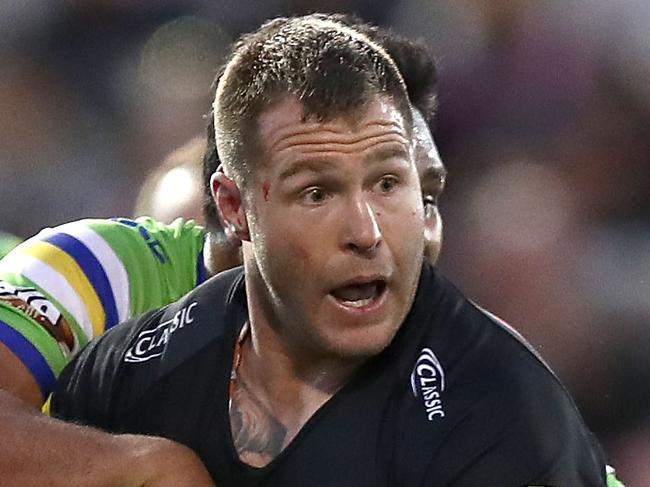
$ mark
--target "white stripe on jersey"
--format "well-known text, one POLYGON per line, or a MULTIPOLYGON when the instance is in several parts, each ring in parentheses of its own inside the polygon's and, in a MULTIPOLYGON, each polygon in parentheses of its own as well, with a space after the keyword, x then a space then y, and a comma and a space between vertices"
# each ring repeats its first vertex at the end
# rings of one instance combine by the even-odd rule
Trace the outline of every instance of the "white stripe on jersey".
POLYGON ((93 337, 92 325, 84 303, 75 290, 71 287, 66 278, 50 266, 33 256, 21 253, 14 253, 2 260, 2 271, 14 272, 22 275, 31 281, 57 301, 69 312, 82 329, 88 339, 93 337), (37 268, 37 273, 31 272, 37 268))
MULTIPOLYGON (((76 223, 67 223, 56 228, 57 232, 67 234, 82 242, 93 254, 97 259, 102 267, 108 278, 115 301, 119 322, 126 320, 130 315, 130 290, 128 274, 121 260, 102 236, 87 226, 76 223)), ((52 233, 52 229, 48 229, 52 233)))

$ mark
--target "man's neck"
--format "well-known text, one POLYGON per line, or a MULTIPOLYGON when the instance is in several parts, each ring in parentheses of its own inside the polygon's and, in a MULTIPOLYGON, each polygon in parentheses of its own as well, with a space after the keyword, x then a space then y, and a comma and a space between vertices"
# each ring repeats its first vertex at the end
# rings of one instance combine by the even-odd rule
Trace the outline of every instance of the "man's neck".
POLYGON ((251 319, 250 340, 244 343, 247 365, 247 371, 252 373, 266 396, 285 410, 289 410, 298 405, 309 401, 309 397, 330 397, 346 383, 362 361, 349 361, 334 357, 320 356, 306 348, 302 349, 299 344, 288 343, 267 323, 251 319))
POLYGON ((305 368, 294 361, 279 343, 267 335, 265 329, 251 325, 250 336, 244 339, 240 349, 241 359, 234 376, 231 397, 230 418, 234 444, 241 460, 254 466, 261 467, 273 460, 295 437, 315 412, 337 392, 349 379, 357 368, 350 365, 344 367, 321 364, 305 368))
POLYGON ((352 361, 329 357, 318 358, 318 355, 294 343, 287 343, 286 337, 280 335, 261 310, 247 280, 250 328, 241 345, 241 358, 235 374, 231 398, 230 418, 235 447, 244 462, 257 466, 262 466, 270 462, 288 445, 317 410, 347 383, 361 364, 362 360, 352 361))

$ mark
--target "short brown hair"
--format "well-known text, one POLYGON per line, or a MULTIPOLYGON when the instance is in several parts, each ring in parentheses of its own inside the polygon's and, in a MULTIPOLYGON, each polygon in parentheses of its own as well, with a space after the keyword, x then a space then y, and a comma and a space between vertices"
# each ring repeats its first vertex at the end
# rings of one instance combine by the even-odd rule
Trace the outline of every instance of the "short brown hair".
POLYGON ((289 95, 297 96, 303 104, 304 118, 313 117, 322 121, 346 114, 359 114, 359 109, 380 94, 391 98, 404 117, 409 129, 411 124, 410 108, 405 86, 401 75, 393 61, 383 49, 364 35, 329 18, 324 14, 310 16, 274 19, 266 23, 255 32, 244 36, 237 44, 219 80, 214 105, 216 141, 219 155, 226 169, 239 184, 244 186, 251 173, 251 156, 259 153, 258 141, 254 134, 260 114, 272 104, 289 95))

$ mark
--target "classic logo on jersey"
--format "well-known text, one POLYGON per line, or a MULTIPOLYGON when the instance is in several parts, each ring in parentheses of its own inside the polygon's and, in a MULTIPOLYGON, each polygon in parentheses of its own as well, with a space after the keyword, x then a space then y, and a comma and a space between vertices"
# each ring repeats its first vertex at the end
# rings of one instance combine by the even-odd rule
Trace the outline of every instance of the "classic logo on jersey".
POLYGON ((193 314, 193 308, 197 305, 197 301, 192 303, 178 311, 172 319, 159 324, 156 328, 144 331, 139 334, 134 345, 129 348, 125 355, 124 361, 127 362, 137 363, 144 362, 162 355, 166 345, 175 332, 194 322, 193 314))
POLYGON ((26 287, 16 287, 4 281, 0 281, 0 300, 16 308, 34 320, 54 338, 65 355, 69 355, 77 351, 79 347, 74 334, 70 326, 63 315, 59 311, 44 295, 34 288, 26 287))
POLYGON ((432 421, 437 417, 443 418, 445 415, 442 402, 442 394, 445 389, 445 380, 443 368, 432 350, 428 348, 424 348, 414 366, 411 376, 411 385, 413 393, 415 397, 421 396, 425 408, 428 420, 432 421))

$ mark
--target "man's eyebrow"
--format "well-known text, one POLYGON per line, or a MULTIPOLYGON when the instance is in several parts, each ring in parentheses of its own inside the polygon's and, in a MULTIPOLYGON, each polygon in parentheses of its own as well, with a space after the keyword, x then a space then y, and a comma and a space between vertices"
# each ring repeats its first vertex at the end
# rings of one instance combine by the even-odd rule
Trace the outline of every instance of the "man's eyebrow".
POLYGON ((279 180, 282 181, 303 172, 319 172, 325 168, 329 168, 332 166, 332 162, 325 158, 314 157, 316 158, 299 159, 289 164, 289 166, 282 171, 279 176, 279 180))
MULTIPOLYGON (((326 157, 305 157, 297 160, 289 164, 289 166, 282 171, 279 176, 279 180, 282 181, 303 172, 319 172, 325 169, 329 169, 333 167, 333 161, 326 157)), ((387 160, 393 158, 407 158, 409 154, 405 146, 401 144, 391 144, 393 146, 374 151, 364 157, 363 161, 365 164, 387 160)))
POLYGON ((364 158, 365 163, 382 161, 394 158, 408 158, 409 154, 407 149, 404 145, 400 144, 390 144, 392 146, 373 151, 364 158))
POLYGON ((440 184, 444 184, 447 176, 447 169, 443 166, 431 166, 426 168, 424 172, 421 176, 421 181, 434 181, 440 184))

